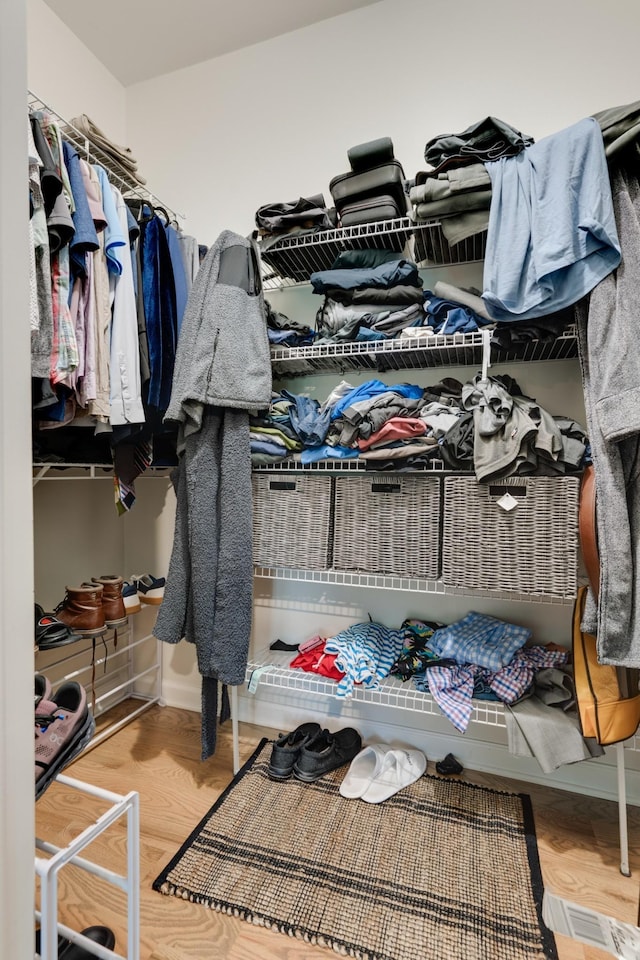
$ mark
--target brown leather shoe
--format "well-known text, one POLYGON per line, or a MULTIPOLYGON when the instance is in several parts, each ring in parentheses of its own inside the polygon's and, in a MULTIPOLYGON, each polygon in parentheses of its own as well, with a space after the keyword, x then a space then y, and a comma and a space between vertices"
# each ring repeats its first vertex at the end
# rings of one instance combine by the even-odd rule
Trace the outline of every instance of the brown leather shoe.
POLYGON ((103 589, 102 585, 93 584, 77 587, 66 587, 66 596, 55 609, 55 616, 68 626, 74 634, 82 636, 99 636, 106 633, 105 617, 102 600, 103 589))
POLYGON ((102 604, 104 612, 106 626, 112 628, 124 625, 127 621, 127 615, 122 595, 123 578, 115 575, 105 575, 92 578, 92 584, 101 585, 103 589, 102 598, 102 604))

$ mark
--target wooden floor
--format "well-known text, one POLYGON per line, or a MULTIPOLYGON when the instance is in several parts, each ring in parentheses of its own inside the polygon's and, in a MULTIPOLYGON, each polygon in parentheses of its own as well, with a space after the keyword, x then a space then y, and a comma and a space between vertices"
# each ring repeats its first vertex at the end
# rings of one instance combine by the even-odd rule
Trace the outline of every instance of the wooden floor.
MULTIPOLYGON (((135 790, 141 797, 141 960, 326 960, 333 955, 328 949, 306 945, 234 918, 225 917, 204 907, 154 892, 150 885, 232 778, 231 733, 229 723, 222 729, 216 756, 203 764, 199 758, 199 716, 189 712, 156 706, 84 755, 64 771, 71 776, 122 794, 135 790)), ((527 792, 532 797, 545 886, 560 895, 633 924, 637 923, 640 869, 640 808, 630 808, 629 819, 631 878, 624 878, 619 871, 617 808, 613 802, 582 797, 561 791, 465 771, 464 778, 502 789, 527 792)), ((76 930, 95 923, 108 924, 116 934, 118 951, 126 955, 125 897, 117 889, 71 865, 60 872, 60 920, 76 930)), ((105 810, 105 806, 55 781, 36 804, 37 836, 63 846, 105 810)), ((86 852, 88 857, 124 874, 125 870, 125 825, 116 824, 103 833, 86 852)), ((560 960, 603 960, 611 955, 562 937, 556 937, 560 960)), ((249 757, 262 736, 275 734, 252 725, 240 724, 241 761, 249 757)))

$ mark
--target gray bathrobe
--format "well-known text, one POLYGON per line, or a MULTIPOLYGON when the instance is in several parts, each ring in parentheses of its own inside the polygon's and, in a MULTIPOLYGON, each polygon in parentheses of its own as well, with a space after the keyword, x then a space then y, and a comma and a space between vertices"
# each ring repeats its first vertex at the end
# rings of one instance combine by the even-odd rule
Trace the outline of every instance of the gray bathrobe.
POLYGON ((173 548, 164 596, 153 634, 169 644, 185 639, 196 646, 198 668, 202 678, 202 759, 214 754, 216 740, 218 683, 239 685, 244 682, 250 636, 252 609, 252 508, 249 412, 267 407, 271 397, 271 368, 258 258, 250 241, 228 231, 221 234, 202 264, 188 300, 179 339, 171 399, 166 418, 179 422, 179 463, 174 476, 177 501, 173 548))
POLYGON ((640 667, 640 181, 640 156, 635 146, 625 154, 620 154, 610 172, 615 217, 622 253, 622 262, 616 270, 600 282, 576 308, 579 347, 588 427, 595 472, 598 540, 601 566, 597 618, 595 623, 593 605, 585 613, 584 625, 588 632, 597 634, 599 661, 606 664, 640 667))

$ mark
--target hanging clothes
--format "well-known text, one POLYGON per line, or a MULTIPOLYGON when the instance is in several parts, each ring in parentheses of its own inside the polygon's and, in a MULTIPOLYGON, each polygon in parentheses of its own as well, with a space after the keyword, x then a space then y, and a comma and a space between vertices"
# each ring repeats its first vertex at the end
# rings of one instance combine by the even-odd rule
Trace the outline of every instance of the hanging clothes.
POLYGON ((143 304, 149 356, 150 377, 146 389, 146 403, 162 414, 166 411, 170 399, 177 340, 177 315, 175 285, 168 242, 162 220, 157 215, 153 214, 140 223, 140 254, 143 304))
POLYGON ((256 252, 251 241, 225 230, 211 248, 195 280, 186 309, 176 359, 173 387, 166 418, 179 424, 178 448, 180 456, 175 479, 177 507, 173 546, 164 597, 153 633, 164 642, 177 643, 183 638, 195 644, 202 681, 202 759, 209 757, 215 750, 219 683, 237 685, 244 683, 250 637, 252 602, 252 510, 249 414, 269 406, 272 387, 270 357, 261 280, 256 252))
POLYGON ((598 540, 600 559, 600 582, 597 612, 585 617, 584 631, 597 636, 599 661, 605 664, 640 667, 640 355, 638 351, 638 292, 640 288, 640 181, 638 175, 638 149, 635 145, 627 154, 620 154, 610 171, 615 217, 624 259, 616 271, 605 278, 576 308, 579 354, 581 364, 588 429, 595 472, 598 540))
POLYGON ((607 167, 601 132, 594 118, 587 118, 530 146, 517 156, 498 160, 485 164, 493 185, 483 283, 483 299, 491 316, 496 320, 518 322, 540 317, 574 304, 620 263, 620 250, 608 184, 607 167))

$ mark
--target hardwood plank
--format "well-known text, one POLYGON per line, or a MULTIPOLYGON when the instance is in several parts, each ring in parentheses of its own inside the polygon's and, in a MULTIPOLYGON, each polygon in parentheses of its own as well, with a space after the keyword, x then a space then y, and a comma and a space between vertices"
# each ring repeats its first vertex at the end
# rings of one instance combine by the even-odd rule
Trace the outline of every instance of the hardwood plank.
MULTIPOLYGON (((204 763, 200 761, 200 717, 194 713, 156 706, 78 759, 65 773, 121 794, 136 790, 141 798, 141 960, 327 960, 331 952, 173 897, 166 897, 150 889, 153 881, 232 778, 232 752, 230 723, 221 728, 216 755, 204 763)), ((462 778, 499 789, 528 793, 532 800, 544 883, 555 893, 633 924, 637 922, 639 894, 637 878, 640 872, 640 809, 629 807, 631 879, 619 873, 617 806, 612 802, 466 770, 462 778)), ((118 950, 126 951, 125 898, 120 891, 70 865, 60 874, 60 919, 76 930, 94 923, 107 923, 116 933, 118 950)), ((37 835, 59 845, 66 843, 105 809, 88 797, 54 782, 36 804, 37 835)), ((124 823, 117 823, 98 837, 87 854, 109 868, 125 872, 126 836, 124 823)), ((607 960, 608 954, 561 936, 557 937, 559 960, 607 960)), ((279 732, 241 723, 240 749, 241 763, 250 756, 260 739, 279 732)))

